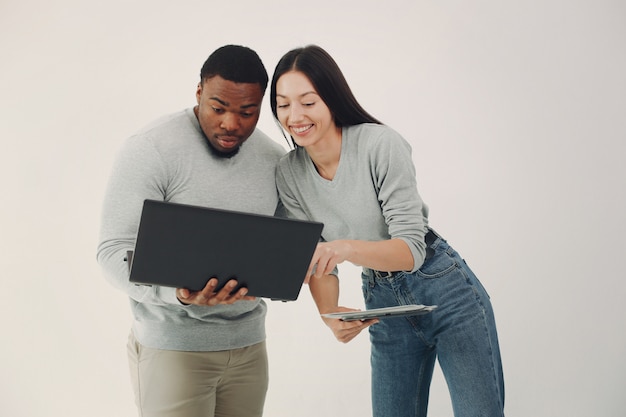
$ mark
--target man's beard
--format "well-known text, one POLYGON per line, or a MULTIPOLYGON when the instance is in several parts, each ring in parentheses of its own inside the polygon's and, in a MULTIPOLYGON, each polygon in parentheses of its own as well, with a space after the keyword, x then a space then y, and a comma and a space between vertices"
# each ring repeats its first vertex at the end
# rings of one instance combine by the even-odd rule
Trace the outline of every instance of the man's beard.
POLYGON ((233 157, 234 156, 239 152, 241 145, 238 146, 234 149, 230 151, 226 152, 221 151, 215 148, 211 142, 207 139, 207 141, 210 150, 213 155, 221 158, 225 158, 228 159, 233 157))

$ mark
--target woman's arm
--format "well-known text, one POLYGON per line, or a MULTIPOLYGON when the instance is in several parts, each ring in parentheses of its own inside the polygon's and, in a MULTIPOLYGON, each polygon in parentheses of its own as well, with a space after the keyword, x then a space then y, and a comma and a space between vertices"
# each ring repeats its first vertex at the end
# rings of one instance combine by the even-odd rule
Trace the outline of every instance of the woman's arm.
POLYGON ((327 274, 309 280, 309 287, 313 298, 320 314, 336 312, 338 308, 339 290, 339 282, 337 276, 327 274))
POLYGON ((382 241, 344 240, 338 240, 319 243, 313 256, 308 276, 312 272, 313 266, 317 265, 314 278, 319 278, 332 272, 335 267, 346 260, 358 266, 363 266, 371 269, 383 271, 389 271, 412 270, 414 263, 413 256, 406 242, 400 239, 390 239, 382 241))
MULTIPOLYGON (((338 278, 334 275, 324 275, 320 277, 313 277, 309 282, 309 287, 320 314, 343 311, 354 311, 356 310, 338 306, 339 290, 339 285, 338 278)), ((322 318, 327 326, 331 329, 335 336, 340 342, 347 343, 353 339, 364 329, 378 322, 377 319, 361 321, 343 321, 338 319, 322 318)))

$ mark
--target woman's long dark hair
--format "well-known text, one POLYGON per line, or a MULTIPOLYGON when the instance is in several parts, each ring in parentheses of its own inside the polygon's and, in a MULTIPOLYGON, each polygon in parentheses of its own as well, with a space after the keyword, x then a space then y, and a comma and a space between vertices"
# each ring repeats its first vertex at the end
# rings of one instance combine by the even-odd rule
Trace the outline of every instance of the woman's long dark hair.
POLYGON ((270 100, 271 109, 275 119, 278 121, 277 110, 276 85, 279 78, 288 71, 301 71, 311 82, 317 93, 329 109, 335 124, 338 127, 350 126, 365 123, 383 124, 372 116, 358 103, 337 63, 325 50, 316 45, 307 45, 309 46, 294 49, 285 54, 279 61, 276 67, 271 81, 270 100))

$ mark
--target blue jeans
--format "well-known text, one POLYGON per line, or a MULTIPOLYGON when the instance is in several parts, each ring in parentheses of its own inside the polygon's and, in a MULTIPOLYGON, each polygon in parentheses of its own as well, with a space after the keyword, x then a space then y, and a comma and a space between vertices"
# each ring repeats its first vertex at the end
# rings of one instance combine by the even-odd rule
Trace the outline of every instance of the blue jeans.
POLYGON ((381 319, 379 323, 370 327, 373 417, 426 417, 429 392, 436 357, 448 384, 455 417, 500 417, 504 415, 504 387, 502 367, 495 322, 489 296, 477 278, 457 252, 440 236, 429 246, 434 252, 415 273, 398 272, 389 274, 367 270, 363 271, 363 292, 367 309, 407 304, 438 305, 437 309, 425 315, 381 319))

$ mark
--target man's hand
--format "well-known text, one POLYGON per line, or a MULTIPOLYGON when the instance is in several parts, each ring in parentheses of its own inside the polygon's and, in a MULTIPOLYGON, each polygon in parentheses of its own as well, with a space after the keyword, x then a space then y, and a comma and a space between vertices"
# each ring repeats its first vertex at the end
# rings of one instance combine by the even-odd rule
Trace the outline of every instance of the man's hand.
POLYGON ((184 304, 190 304, 204 306, 214 306, 220 304, 232 304, 241 300, 255 300, 255 297, 247 296, 247 288, 241 288, 235 294, 230 295, 234 288, 238 285, 237 281, 233 279, 227 282, 225 286, 217 292, 215 291, 219 281, 215 278, 211 278, 203 289, 196 292, 181 288, 176 288, 176 295, 180 302, 184 304))

